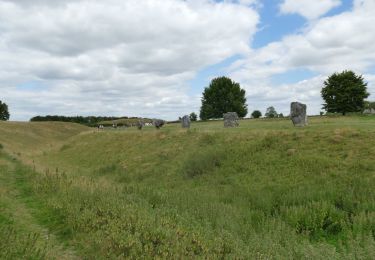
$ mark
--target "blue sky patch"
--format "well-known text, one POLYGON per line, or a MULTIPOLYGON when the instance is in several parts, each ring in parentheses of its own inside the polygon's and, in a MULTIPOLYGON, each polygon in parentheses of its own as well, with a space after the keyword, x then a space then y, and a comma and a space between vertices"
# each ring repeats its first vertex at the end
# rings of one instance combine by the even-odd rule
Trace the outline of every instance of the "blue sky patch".
POLYGON ((46 87, 43 82, 39 81, 29 81, 17 85, 16 88, 17 90, 34 91, 39 91, 47 89, 47 85, 46 87))
POLYGON ((303 27, 306 22, 304 18, 296 14, 288 15, 284 15, 280 14, 279 7, 280 1, 276 0, 266 0, 262 2, 263 6, 260 10, 260 23, 258 26, 259 30, 256 34, 253 41, 252 46, 254 48, 259 48, 263 47, 272 42, 281 40, 285 36, 296 32, 303 27))

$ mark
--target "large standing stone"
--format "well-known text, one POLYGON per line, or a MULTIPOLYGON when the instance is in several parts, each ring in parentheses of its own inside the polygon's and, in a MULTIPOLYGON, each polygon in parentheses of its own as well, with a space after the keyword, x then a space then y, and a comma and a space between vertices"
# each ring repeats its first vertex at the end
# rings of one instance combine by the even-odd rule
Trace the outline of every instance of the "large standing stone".
POLYGON ((186 116, 183 116, 181 120, 182 128, 190 128, 190 117, 188 115, 184 115, 186 116))
POLYGON ((153 121, 153 125, 158 129, 160 129, 165 123, 165 121, 164 120, 156 119, 154 120, 153 121))
POLYGON ((236 112, 230 112, 223 114, 224 120, 224 127, 235 127, 239 126, 238 119, 239 121, 239 118, 236 112))
POLYGON ((297 126, 302 127, 307 125, 308 124, 307 119, 307 112, 306 114, 307 107, 306 105, 298 102, 292 102, 291 105, 291 111, 290 116, 294 126, 297 126))
POLYGON ((140 130, 142 130, 142 129, 144 126, 145 125, 143 120, 138 120, 137 124, 137 128, 140 130))

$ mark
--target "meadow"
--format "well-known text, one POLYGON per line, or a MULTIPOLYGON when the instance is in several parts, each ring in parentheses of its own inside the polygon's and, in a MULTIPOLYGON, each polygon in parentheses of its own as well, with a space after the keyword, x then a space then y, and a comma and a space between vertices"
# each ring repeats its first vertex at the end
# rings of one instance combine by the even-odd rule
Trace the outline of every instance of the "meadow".
POLYGON ((159 130, 147 126, 141 131, 134 128, 101 131, 71 123, 22 123, 0 122, 0 242, 0 258, 59 259, 155 258, 316 259, 375 259, 375 116, 346 116, 342 117, 310 117, 308 127, 296 129, 288 119, 242 120, 238 128, 224 129, 221 121, 193 123, 190 130, 182 129, 179 124, 169 124, 159 130))

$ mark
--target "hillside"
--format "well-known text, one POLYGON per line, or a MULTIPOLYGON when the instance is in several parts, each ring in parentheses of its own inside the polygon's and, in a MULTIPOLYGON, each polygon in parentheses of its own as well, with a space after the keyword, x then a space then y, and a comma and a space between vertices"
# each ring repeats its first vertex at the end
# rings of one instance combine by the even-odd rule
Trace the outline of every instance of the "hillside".
MULTIPOLYGON (((0 212, 0 227, 9 225, 18 226, 1 220, 13 218, 17 224, 17 216, 12 216, 9 201, 14 201, 30 209, 35 222, 56 237, 51 246, 51 252, 62 251, 67 258, 146 257, 179 258, 183 257, 281 259, 371 259, 375 251, 375 117, 339 117, 335 118, 311 118, 309 128, 294 128, 289 120, 243 120, 239 128, 224 129, 221 122, 194 123, 189 131, 181 129, 179 124, 169 124, 161 130, 147 128, 143 131, 132 129, 113 131, 98 131, 67 124, 59 125, 0 124, 0 141, 8 154, 1 153, 0 165, 3 169, 0 184, 12 183, 12 192, 5 191, 8 202, 4 212, 0 212), (43 167, 36 172, 21 163, 28 163, 31 159, 43 167), (21 150, 26 151, 16 161, 12 157, 21 150), (20 195, 12 197, 13 191, 20 195)), ((41 248, 37 242, 33 248, 41 248)))
POLYGON ((82 132, 90 130, 90 128, 78 124, 57 122, 31 122, 27 123, 23 122, 6 122, 0 121, 0 142, 6 151, 18 157, 24 157, 24 159, 32 159, 36 154, 49 151, 55 149, 68 140, 70 137, 75 136, 82 132))

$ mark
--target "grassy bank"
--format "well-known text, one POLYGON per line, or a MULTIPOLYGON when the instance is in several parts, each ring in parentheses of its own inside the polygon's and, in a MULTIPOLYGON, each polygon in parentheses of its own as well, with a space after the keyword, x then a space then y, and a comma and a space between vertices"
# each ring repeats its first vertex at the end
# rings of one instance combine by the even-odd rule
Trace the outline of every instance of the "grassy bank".
MULTIPOLYGON (((180 129, 179 125, 168 125, 159 131, 148 127, 143 132, 132 129, 117 131, 96 131, 76 128, 64 137, 57 133, 35 148, 29 147, 28 138, 21 134, 19 138, 26 138, 23 146, 27 153, 19 158, 26 163, 32 161, 41 166, 38 174, 34 174, 31 167, 21 172, 25 182, 11 187, 18 192, 29 191, 29 197, 39 203, 29 205, 37 222, 58 237, 59 242, 71 248, 79 255, 85 258, 128 257, 204 257, 215 258, 228 257, 270 259, 290 258, 339 259, 371 259, 375 254, 375 135, 375 117, 340 117, 336 118, 312 118, 308 128, 293 128, 289 120, 245 120, 237 129, 223 129, 222 122, 196 123, 188 131, 180 129)), ((2 143, 12 153, 20 153, 16 142, 3 136, 2 143)), ((8 125, 0 125, 0 132, 7 133, 8 125)), ((36 136, 44 136, 44 129, 36 130, 36 136)))
POLYGON ((23 165, 14 158, 6 154, 0 150, 0 246, 0 259, 76 259, 73 250, 68 248, 56 238, 53 232, 50 232, 44 222, 42 216, 45 211, 45 205, 32 191, 32 181, 35 177, 37 173, 33 172, 29 167, 23 165))

